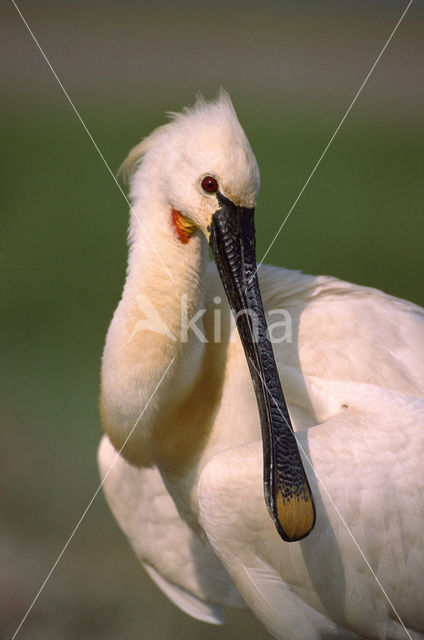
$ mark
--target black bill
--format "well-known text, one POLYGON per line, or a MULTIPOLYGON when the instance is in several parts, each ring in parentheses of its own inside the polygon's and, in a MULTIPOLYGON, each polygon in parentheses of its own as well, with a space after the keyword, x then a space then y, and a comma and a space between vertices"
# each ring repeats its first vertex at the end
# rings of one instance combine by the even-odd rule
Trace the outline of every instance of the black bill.
POLYGON ((263 449, 265 502, 279 534, 286 541, 297 541, 308 535, 315 523, 315 510, 313 498, 300 456, 278 374, 272 347, 267 332, 267 326, 256 271, 254 210, 237 206, 218 192, 217 196, 220 207, 212 217, 209 242, 232 310, 234 315, 249 367, 257 400, 262 430, 263 449))

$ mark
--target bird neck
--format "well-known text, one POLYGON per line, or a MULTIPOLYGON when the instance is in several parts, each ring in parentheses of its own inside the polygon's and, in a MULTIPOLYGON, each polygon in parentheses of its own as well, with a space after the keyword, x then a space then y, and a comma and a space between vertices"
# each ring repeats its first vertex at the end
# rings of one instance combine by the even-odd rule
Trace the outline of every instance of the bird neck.
POLYGON ((180 335, 181 313, 181 305, 188 305, 187 312, 195 312, 204 302, 204 278, 208 257, 207 242, 202 232, 193 226, 193 231, 185 229, 184 217, 176 212, 171 203, 151 197, 135 204, 131 215, 130 232, 130 245, 127 278, 124 289, 124 296, 131 300, 142 295, 154 304, 171 333, 180 335))
POLYGON ((197 229, 184 244, 173 221, 172 204, 156 201, 152 197, 139 199, 134 205, 130 225, 130 247, 127 276, 122 298, 115 313, 108 332, 103 358, 100 405, 103 427, 117 450, 124 446, 122 453, 129 461, 139 466, 155 463, 155 431, 157 424, 165 425, 166 419, 190 391, 202 362, 204 347, 201 337, 202 327, 201 313, 205 305, 204 278, 208 260, 208 246, 203 234, 197 229), (196 323, 197 333, 192 329, 196 315, 200 318, 196 323))

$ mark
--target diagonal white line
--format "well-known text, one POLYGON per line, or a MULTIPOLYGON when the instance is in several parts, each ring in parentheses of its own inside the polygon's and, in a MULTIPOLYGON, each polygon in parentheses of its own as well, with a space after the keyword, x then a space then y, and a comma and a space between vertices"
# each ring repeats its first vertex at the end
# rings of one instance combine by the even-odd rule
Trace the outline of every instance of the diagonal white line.
POLYGON ((120 450, 116 454, 111 464, 102 480, 82 514, 50 570, 29 607, 12 637, 11 640, 14 640, 39 597, 70 543, 85 517, 111 471, 123 450, 133 433, 144 413, 162 382, 175 359, 175 356, 169 363, 166 369, 151 395, 132 428, 120 450))
POLYGON ((407 5, 386 42, 383 47, 361 85, 330 139, 312 170, 310 174, 288 212, 282 223, 276 233, 257 267, 256 271, 251 278, 252 279, 262 265, 265 259, 275 242, 277 238, 304 192, 339 131, 370 77, 398 28, 410 7, 413 1, 414 0, 410 0, 407 5))
POLYGON ((142 230, 160 261, 169 278, 174 282, 172 274, 168 269, 162 259, 149 235, 143 226, 121 186, 106 160, 81 116, 70 97, 53 67, 30 27, 16 3, 15 0, 11 1, 40 52, 74 112, 93 145, 123 197, 127 203, 132 213, 139 223, 142 230))
POLYGON ((335 510, 352 539, 371 573, 375 579, 381 590, 399 621, 409 639, 409 640, 413 640, 409 632, 384 588, 370 564, 356 539, 337 506, 328 491, 325 485, 317 473, 309 457, 298 440, 297 435, 288 423, 278 404, 271 393, 252 359, 249 356, 249 359, 259 376, 269 396, 270 396, 286 424, 292 432, 297 444, 313 471, 315 476, 319 482, 329 499, 335 510))

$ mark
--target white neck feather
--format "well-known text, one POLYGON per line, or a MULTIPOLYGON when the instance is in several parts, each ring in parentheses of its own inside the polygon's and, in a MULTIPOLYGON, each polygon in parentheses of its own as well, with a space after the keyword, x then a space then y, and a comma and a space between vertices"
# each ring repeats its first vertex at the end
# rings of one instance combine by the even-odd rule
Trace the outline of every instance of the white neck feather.
POLYGON ((153 423, 163 423, 171 412, 176 401, 184 398, 191 388, 201 362, 204 346, 196 337, 189 333, 188 342, 181 338, 181 304, 185 305, 189 319, 205 304, 204 275, 208 259, 207 241, 198 229, 186 244, 180 243, 172 223, 172 204, 158 199, 151 193, 141 192, 135 204, 131 216, 128 270, 122 298, 115 313, 107 335, 102 367, 101 410, 103 425, 116 449, 120 449, 143 411, 142 415, 123 452, 126 458, 138 465, 150 464, 155 457, 152 435, 153 423), (157 313, 160 320, 157 328, 149 329, 147 322, 157 313))

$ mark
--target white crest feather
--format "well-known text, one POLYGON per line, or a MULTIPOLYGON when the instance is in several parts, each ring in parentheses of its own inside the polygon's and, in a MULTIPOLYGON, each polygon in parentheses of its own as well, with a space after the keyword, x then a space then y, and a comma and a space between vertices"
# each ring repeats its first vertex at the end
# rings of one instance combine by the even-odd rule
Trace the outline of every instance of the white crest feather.
POLYGON ((127 185, 142 158, 162 134, 166 132, 173 123, 183 121, 202 112, 206 113, 211 109, 215 110, 217 106, 228 116, 235 119, 238 123, 236 114, 229 94, 221 87, 215 101, 206 102, 200 92, 197 92, 195 102, 193 106, 185 106, 181 112, 168 111, 166 114, 171 121, 156 128, 150 135, 143 139, 135 146, 130 151, 127 156, 118 169, 117 176, 121 176, 127 185))
POLYGON ((132 148, 125 159, 120 166, 117 172, 117 177, 122 177, 125 183, 128 184, 132 175, 133 174, 141 159, 152 146, 159 136, 168 125, 166 124, 158 127, 148 136, 140 141, 137 145, 132 148))

